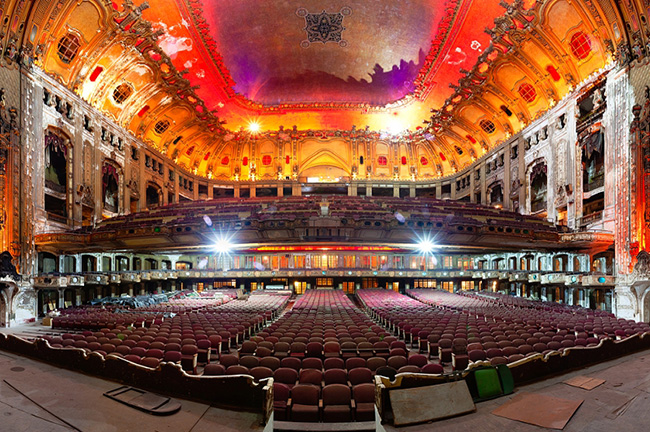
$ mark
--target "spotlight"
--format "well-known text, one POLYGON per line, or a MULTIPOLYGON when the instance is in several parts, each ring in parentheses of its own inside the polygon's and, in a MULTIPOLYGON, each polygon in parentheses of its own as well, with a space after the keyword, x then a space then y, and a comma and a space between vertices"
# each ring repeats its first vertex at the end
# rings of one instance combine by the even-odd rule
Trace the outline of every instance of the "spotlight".
POLYGON ((227 235, 220 232, 216 238, 212 248, 213 252, 222 255, 229 254, 235 246, 232 241, 232 235, 227 235))
POLYGON ((252 133, 256 133, 260 131, 260 127, 261 128, 259 123, 255 121, 251 121, 248 125, 247 130, 252 133))
POLYGON ((429 254, 433 252, 436 246, 431 239, 421 239, 417 245, 417 249, 423 254, 429 254))

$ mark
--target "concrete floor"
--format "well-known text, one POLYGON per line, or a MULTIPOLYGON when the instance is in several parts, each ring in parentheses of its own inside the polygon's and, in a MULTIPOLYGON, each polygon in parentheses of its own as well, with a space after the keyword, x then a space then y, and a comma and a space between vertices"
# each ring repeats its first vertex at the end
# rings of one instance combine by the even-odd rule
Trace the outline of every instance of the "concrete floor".
MULTIPOLYGON (((121 384, 52 366, 45 363, 21 357, 11 353, 0 351, 0 431, 15 432, 25 431, 34 432, 82 431, 87 432, 148 432, 169 431, 178 432, 263 430, 260 415, 221 409, 192 401, 182 400, 182 411, 170 416, 158 417, 141 412, 104 397, 101 393, 120 386, 121 384)), ((568 399, 585 401, 563 430, 568 431, 610 432, 645 431, 650 427, 650 351, 645 351, 517 388, 514 392, 538 393, 568 399), (561 382, 578 374, 605 379, 605 383, 590 391, 569 386, 561 382)), ((397 428, 384 424, 386 431, 416 432, 433 430, 458 431, 539 431, 543 428, 495 416, 490 412, 511 399, 512 395, 478 404, 476 413, 437 422, 397 428)), ((13 328, 12 332, 20 332, 20 328, 13 328)))

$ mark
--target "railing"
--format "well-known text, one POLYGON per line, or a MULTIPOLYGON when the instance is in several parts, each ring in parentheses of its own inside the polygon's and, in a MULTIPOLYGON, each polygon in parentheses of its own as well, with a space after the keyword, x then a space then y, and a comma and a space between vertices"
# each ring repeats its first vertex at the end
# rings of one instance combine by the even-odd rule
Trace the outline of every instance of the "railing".
POLYGON ((56 222, 63 224, 67 224, 67 217, 65 216, 59 215, 54 213, 48 212, 47 215, 47 219, 56 222))
POLYGON ((546 201, 547 200, 544 199, 540 200, 531 202, 531 212, 534 213, 541 211, 546 209, 546 201))
POLYGON ((601 174, 601 175, 593 179, 592 178, 592 182, 583 184, 584 192, 589 192, 604 186, 604 175, 601 174))
POLYGON ((45 185, 46 189, 48 189, 56 193, 63 194, 67 193, 66 192, 66 186, 57 184, 54 182, 50 180, 45 180, 45 185))
POLYGON ((583 216, 580 221, 580 226, 583 227, 588 225, 592 223, 600 221, 602 218, 603 211, 601 210, 596 212, 583 216))

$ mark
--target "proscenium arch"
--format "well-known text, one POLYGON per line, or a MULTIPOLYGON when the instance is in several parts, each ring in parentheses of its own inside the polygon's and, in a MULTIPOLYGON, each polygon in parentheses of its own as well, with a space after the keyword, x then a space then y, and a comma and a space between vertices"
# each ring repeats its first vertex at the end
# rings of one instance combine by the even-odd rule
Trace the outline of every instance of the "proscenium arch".
POLYGON ((333 152, 327 149, 321 149, 308 157, 308 158, 301 162, 300 167, 299 175, 311 168, 323 166, 324 167, 334 167, 343 170, 348 176, 352 175, 350 170, 351 164, 333 152))

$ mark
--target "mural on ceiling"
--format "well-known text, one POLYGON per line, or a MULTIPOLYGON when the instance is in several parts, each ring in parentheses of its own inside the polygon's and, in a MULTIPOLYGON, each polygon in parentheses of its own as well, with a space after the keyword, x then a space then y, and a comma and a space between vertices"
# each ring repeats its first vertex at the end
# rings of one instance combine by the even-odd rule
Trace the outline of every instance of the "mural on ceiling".
POLYGON ((494 18, 505 13, 502 3, 473 0, 343 0, 339 2, 318 2, 314 0, 279 0, 272 2, 259 1, 157 0, 156 7, 145 10, 142 16, 151 22, 154 30, 161 33, 158 43, 210 110, 215 110, 227 129, 236 130, 247 125, 257 117, 263 130, 272 130, 295 123, 300 129, 348 129, 355 125, 367 125, 373 130, 385 130, 386 125, 398 121, 401 129, 415 129, 432 108, 439 109, 453 91, 449 84, 456 84, 473 65, 490 42, 490 36, 480 29, 492 27, 494 18), (312 43, 304 49, 300 44, 307 38, 305 18, 295 14, 300 7, 311 13, 340 13, 348 7, 351 13, 343 17, 341 34, 347 45, 343 47, 336 43, 312 43))
POLYGON ((258 2, 253 8, 250 3, 237 0, 216 2, 202 1, 203 16, 209 26, 210 35, 217 43, 219 51, 235 82, 235 91, 254 101, 269 105, 287 102, 354 102, 380 105, 400 99, 414 90, 413 82, 422 66, 424 53, 428 52, 444 10, 430 7, 428 0, 406 0, 388 4, 382 1, 350 0, 342 7, 309 0, 302 0, 297 9, 295 1, 258 2), (339 43, 324 43, 330 40, 339 43))

